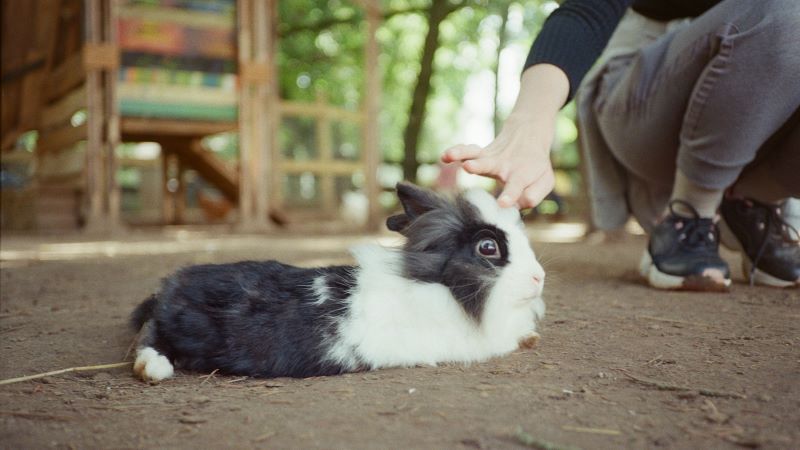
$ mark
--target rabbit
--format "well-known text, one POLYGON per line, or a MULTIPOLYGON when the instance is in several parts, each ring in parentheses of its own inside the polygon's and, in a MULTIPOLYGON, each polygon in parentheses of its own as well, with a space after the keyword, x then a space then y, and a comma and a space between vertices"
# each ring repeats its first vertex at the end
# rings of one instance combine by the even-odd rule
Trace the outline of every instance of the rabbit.
POLYGON ((376 245, 362 245, 350 250, 358 265, 300 268, 273 261, 189 266, 165 279, 160 291, 142 303, 132 314, 132 323, 139 330, 133 374, 145 381, 156 383, 173 375, 175 368, 256 377, 311 377, 392 367, 407 367, 448 362, 472 363, 507 354, 536 340, 536 327, 546 311, 542 296, 545 274, 530 246, 518 211, 514 208, 500 208, 493 196, 482 190, 469 190, 452 199, 403 181, 395 187, 404 212, 387 218, 387 228, 406 236, 402 248, 386 248, 376 245))

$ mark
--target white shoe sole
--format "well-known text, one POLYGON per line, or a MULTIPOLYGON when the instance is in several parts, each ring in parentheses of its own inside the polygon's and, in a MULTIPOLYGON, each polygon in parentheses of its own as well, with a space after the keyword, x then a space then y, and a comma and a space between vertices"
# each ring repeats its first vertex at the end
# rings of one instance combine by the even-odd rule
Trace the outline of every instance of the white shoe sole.
MULTIPOLYGON (((742 268, 746 281, 750 282, 751 272, 753 265, 749 257, 736 237, 723 218, 719 221, 720 235, 720 239, 722 244, 729 249, 740 253, 742 261, 742 268)), ((752 282, 755 284, 781 288, 800 287, 800 282, 793 282, 777 278, 757 268, 752 273, 752 282)))
POLYGON ((640 274, 648 281, 649 285, 657 289, 670 290, 713 291, 727 291, 731 283, 730 278, 726 278, 721 282, 710 277, 700 276, 696 276, 682 277, 661 272, 653 262, 648 250, 645 248, 639 267, 640 274))

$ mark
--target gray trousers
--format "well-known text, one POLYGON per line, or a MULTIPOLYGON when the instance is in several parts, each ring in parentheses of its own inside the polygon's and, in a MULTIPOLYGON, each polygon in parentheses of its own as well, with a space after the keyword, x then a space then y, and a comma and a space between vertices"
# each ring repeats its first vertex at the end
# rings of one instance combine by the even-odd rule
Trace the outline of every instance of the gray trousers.
POLYGON ((669 198, 677 169, 693 183, 709 189, 725 189, 756 169, 786 197, 800 197, 800 0, 725 0, 694 20, 668 23, 656 22, 629 11, 616 31, 600 62, 586 78, 578 93, 578 119, 595 225, 602 229, 618 228, 632 212, 646 230, 662 215, 669 198))

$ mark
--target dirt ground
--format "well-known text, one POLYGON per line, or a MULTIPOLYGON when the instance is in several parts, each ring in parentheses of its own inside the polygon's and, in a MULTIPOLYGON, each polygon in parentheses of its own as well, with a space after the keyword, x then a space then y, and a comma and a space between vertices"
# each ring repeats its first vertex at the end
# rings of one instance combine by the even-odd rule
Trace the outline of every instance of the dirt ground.
MULTIPOLYGON (((641 235, 606 244, 537 242, 548 233, 531 229, 534 247, 549 274, 544 296, 548 310, 538 347, 479 364, 396 369, 321 378, 259 380, 180 372, 175 379, 153 386, 136 381, 128 368, 65 374, 0 386, 0 447, 5 448, 532 448, 800 448, 800 292, 746 286, 738 269, 730 294, 705 294, 651 291, 638 279, 635 269, 645 241, 641 235)), ((127 327, 127 316, 138 302, 158 287, 159 279, 184 264, 255 259, 275 259, 306 266, 347 262, 346 247, 360 241, 392 242, 388 235, 361 237, 219 235, 209 231, 175 230, 158 234, 137 233, 118 240, 3 236, 0 308, 0 380, 70 367, 122 362, 134 332, 127 327)), ((735 269, 739 263, 735 254, 723 254, 735 269)))

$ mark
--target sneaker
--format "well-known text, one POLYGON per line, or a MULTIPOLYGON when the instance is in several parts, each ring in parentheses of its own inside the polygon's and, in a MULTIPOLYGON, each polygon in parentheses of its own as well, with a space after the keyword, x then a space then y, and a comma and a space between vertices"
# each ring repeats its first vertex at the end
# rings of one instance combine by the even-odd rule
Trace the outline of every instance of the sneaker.
POLYGON ((779 207, 748 199, 730 197, 722 200, 720 211, 723 219, 721 225, 723 242, 725 246, 743 253, 742 261, 744 273, 751 285, 756 283, 776 287, 800 287, 800 238, 796 229, 783 218, 779 207))
POLYGON ((640 266, 640 272, 648 281, 651 286, 660 289, 690 290, 699 291, 726 291, 731 284, 729 267, 719 256, 719 232, 714 219, 700 217, 692 206, 681 200, 672 200, 669 205, 669 214, 652 230, 648 247, 643 256, 640 266), (691 212, 691 217, 685 217, 676 213, 674 207, 678 203, 691 212))

